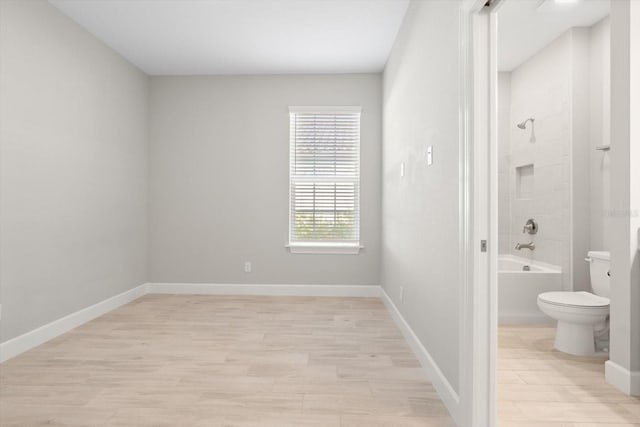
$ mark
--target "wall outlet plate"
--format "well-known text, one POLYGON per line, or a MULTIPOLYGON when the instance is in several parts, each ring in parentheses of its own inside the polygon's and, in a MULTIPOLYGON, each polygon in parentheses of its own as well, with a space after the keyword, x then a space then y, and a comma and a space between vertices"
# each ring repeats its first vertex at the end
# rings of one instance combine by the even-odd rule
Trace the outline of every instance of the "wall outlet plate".
POLYGON ((244 266, 244 272, 246 273, 250 273, 252 270, 252 265, 250 261, 245 261, 244 266))

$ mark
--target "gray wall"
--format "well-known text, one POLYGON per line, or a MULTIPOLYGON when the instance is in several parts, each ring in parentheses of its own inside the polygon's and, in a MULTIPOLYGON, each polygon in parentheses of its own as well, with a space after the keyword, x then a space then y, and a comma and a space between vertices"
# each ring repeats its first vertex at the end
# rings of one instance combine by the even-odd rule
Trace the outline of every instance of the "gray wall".
POLYGON ((610 57, 610 20, 608 17, 591 27, 590 34, 590 63, 589 70, 590 82, 589 95, 590 119, 589 123, 590 159, 590 213, 591 221, 590 250, 609 250, 611 234, 608 213, 610 206, 610 152, 596 151, 596 147, 602 145, 609 145, 611 140, 610 113, 611 84, 610 77, 611 62, 610 57))
POLYGON ((146 202, 147 80, 146 76, 47 3, 39 1, 0 1, 0 208, 0 300, 2 307, 1 342, 146 282, 146 202))
POLYGON ((383 166, 383 216, 382 285, 431 355, 454 389, 458 391, 459 373, 459 288, 459 200, 458 53, 458 1, 413 1, 410 6, 384 73, 383 166), (425 154, 427 145, 434 145, 434 164, 427 167, 425 154), (406 176, 401 178, 399 165, 406 162, 406 176), (404 287, 404 302, 399 301, 400 287, 404 287))
POLYGON ((231 76, 158 77, 151 78, 150 117, 150 278, 152 282, 221 283, 354 284, 379 285, 380 246, 381 78, 379 74, 345 75, 231 76), (324 255, 290 254, 285 247, 288 239, 289 109, 290 105, 362 105, 361 154, 361 240, 366 249, 358 255, 324 255), (246 274, 242 268, 245 261, 252 261, 253 271, 246 274))
POLYGON ((611 236, 610 240, 611 262, 611 300, 610 315, 611 340, 610 359, 606 365, 607 378, 625 391, 640 395, 640 165, 640 68, 640 2, 628 0, 617 0, 611 4, 611 149, 610 154, 611 176, 609 222, 611 236))

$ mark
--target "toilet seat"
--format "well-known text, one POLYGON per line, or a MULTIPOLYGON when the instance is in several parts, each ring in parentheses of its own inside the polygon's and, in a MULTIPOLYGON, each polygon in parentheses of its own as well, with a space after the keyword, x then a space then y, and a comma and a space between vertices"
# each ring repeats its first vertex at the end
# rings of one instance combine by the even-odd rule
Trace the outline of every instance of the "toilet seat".
POLYGON ((602 297, 588 292, 580 291, 578 292, 546 292, 538 295, 538 299, 543 302, 549 304, 566 307, 575 307, 577 308, 582 307, 586 308, 609 307, 610 301, 608 298, 602 297))

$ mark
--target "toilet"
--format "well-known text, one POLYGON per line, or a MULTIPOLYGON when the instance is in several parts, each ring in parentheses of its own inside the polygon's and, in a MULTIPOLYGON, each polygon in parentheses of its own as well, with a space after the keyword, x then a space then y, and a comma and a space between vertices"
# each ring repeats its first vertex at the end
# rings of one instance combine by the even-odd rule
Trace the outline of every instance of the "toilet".
POLYGON ((600 350, 595 343, 603 337, 607 339, 609 324, 608 325, 610 286, 610 252, 598 251, 590 251, 585 259, 590 265, 590 275, 592 292, 546 292, 538 295, 537 304, 541 311, 558 322, 554 347, 560 351, 574 355, 583 356, 595 355, 600 350))

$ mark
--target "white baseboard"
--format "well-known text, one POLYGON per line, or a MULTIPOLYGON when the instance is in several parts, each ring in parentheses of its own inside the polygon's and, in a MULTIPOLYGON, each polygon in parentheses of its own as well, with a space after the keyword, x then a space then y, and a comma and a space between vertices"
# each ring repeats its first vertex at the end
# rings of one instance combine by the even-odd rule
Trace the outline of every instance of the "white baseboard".
POLYGON ((139 286, 80 310, 21 335, 0 344, 0 363, 12 358, 22 353, 38 346, 81 325, 134 300, 146 294, 147 292, 147 283, 139 286))
POLYGON ((217 284, 195 283, 149 283, 148 288, 148 293, 165 294, 237 295, 282 296, 318 296, 341 297, 380 297, 380 286, 363 285, 306 285, 284 284, 217 284))
POLYGON ((640 396, 640 371, 631 371, 610 360, 605 363, 605 377, 607 382, 628 395, 640 396))
POLYGON ((434 360, 426 349, 422 344, 410 326, 406 321, 386 292, 381 288, 380 290, 383 301, 395 322, 401 331, 407 342, 425 370, 433 385, 457 425, 461 425, 461 418, 460 400, 459 396, 444 375, 434 360))

